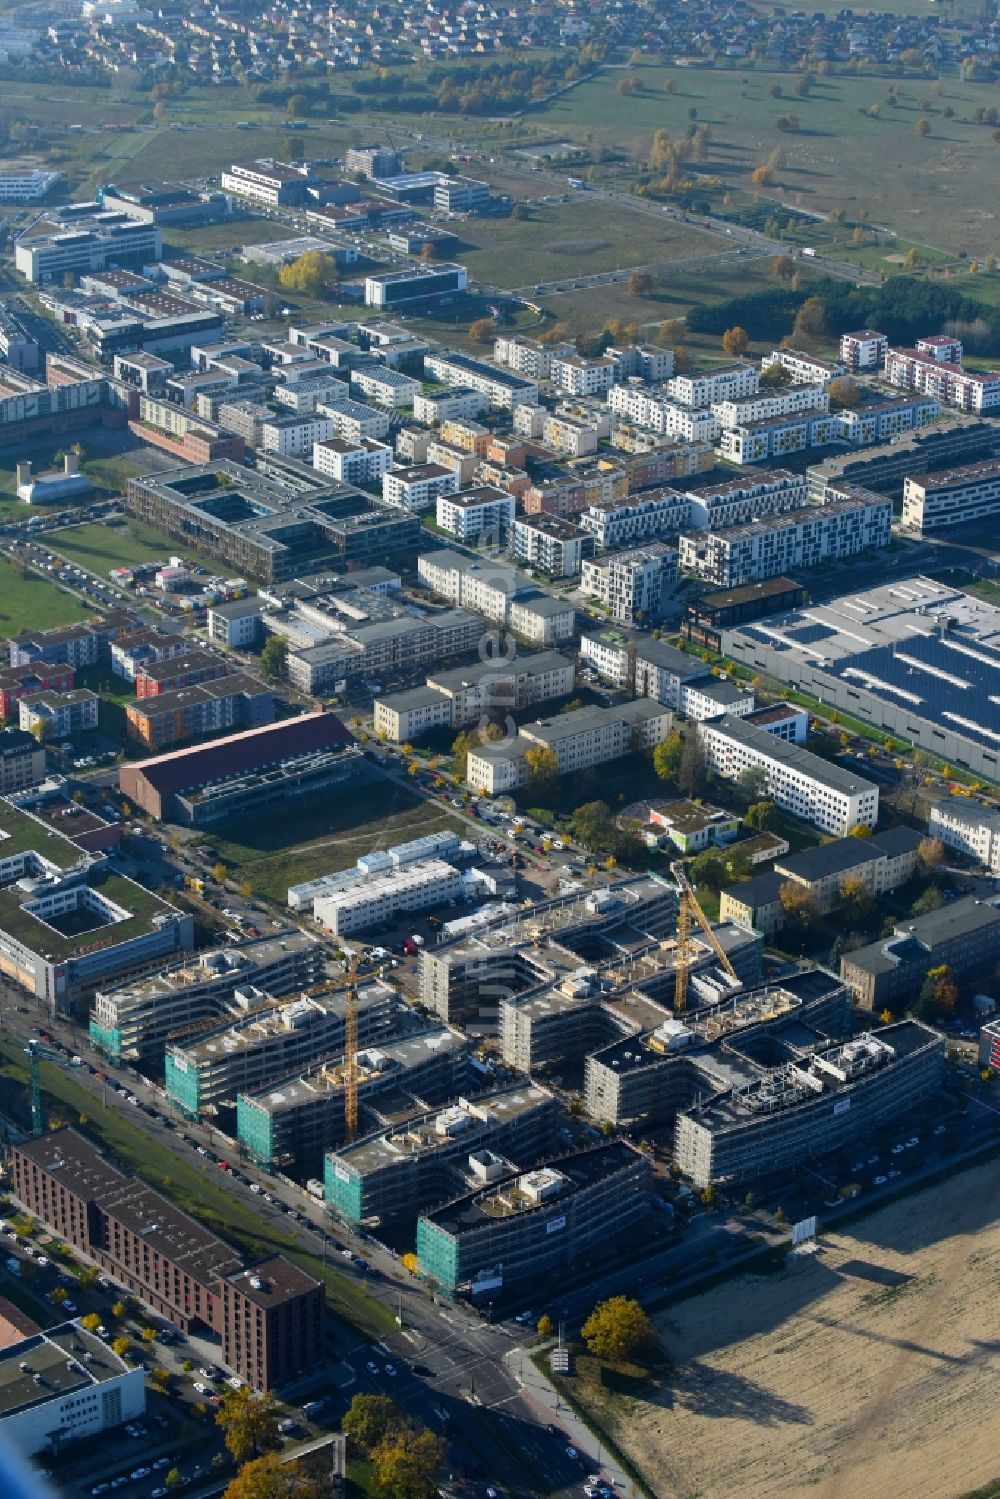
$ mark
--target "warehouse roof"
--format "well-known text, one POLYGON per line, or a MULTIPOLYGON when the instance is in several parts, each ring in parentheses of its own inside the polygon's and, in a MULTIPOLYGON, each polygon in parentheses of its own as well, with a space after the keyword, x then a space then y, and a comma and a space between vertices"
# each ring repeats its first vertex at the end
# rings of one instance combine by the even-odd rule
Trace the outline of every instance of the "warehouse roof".
POLYGON ((146 760, 135 766, 123 768, 123 774, 130 772, 140 774, 161 794, 170 794, 212 779, 228 778, 282 758, 328 747, 353 743, 353 737, 335 714, 319 712, 231 735, 202 746, 196 746, 146 760))

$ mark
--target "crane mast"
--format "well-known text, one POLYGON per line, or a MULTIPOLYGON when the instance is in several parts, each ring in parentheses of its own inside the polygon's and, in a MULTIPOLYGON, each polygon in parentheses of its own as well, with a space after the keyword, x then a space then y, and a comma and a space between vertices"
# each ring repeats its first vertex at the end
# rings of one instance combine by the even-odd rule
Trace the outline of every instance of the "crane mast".
POLYGON ((358 1125, 358 1073, 357 1064, 358 1042, 357 975, 359 961, 356 955, 351 961, 347 977, 345 1029, 345 1141, 349 1144, 356 1140, 358 1125))
POLYGON ((695 918, 724 969, 737 984, 741 982, 728 956, 722 947, 696 896, 682 864, 677 860, 669 866, 678 886, 679 897, 677 923, 677 954, 675 976, 674 1010, 677 1015, 686 1011, 690 968, 693 955, 691 943, 691 920, 695 918))

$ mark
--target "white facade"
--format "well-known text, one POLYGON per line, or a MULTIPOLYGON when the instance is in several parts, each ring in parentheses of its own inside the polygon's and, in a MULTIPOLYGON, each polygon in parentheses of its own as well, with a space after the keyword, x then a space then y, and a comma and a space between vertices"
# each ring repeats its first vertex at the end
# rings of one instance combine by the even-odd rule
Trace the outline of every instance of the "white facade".
POLYGON ((788 374, 794 383, 817 384, 825 385, 847 374, 847 366, 841 361, 829 361, 803 351, 779 348, 774 350, 768 358, 762 361, 762 369, 778 366, 788 374))
POLYGON ((928 396, 917 395, 869 403, 859 408, 837 412, 838 437, 856 447, 889 442, 899 434, 924 425, 936 418, 940 412, 940 404, 936 399, 928 396))
POLYGON ((1000 407, 1000 371, 992 371, 982 374, 964 371, 959 364, 946 361, 932 353, 923 351, 918 346, 917 350, 889 349, 886 357, 885 376, 889 383, 931 396, 946 406, 978 414, 994 411, 1000 407))
POLYGON ((672 400, 665 393, 675 381, 668 381, 665 386, 651 390, 644 386, 632 383, 611 386, 608 393, 608 405, 616 416, 636 425, 678 440, 714 442, 720 435, 721 425, 716 415, 708 408, 689 406, 672 400))
POLYGON ((416 395, 421 389, 421 382, 396 370, 381 368, 375 369, 357 369, 352 371, 350 378, 351 387, 377 406, 388 408, 410 408, 416 395))
POLYGON ((901 521, 903 528, 917 535, 921 535, 990 518, 1000 513, 1000 460, 991 460, 939 473, 906 478, 901 521))
POLYGON ((459 475, 436 464, 428 463, 415 468, 386 471, 381 482, 384 502, 412 512, 424 511, 435 505, 439 496, 457 493, 459 488, 459 475))
POLYGON ((703 372, 693 372, 674 376, 666 382, 665 389, 668 398, 688 407, 705 407, 721 401, 736 400, 754 395, 759 390, 759 370, 755 364, 741 364, 722 370, 703 372))
POLYGON ((381 487, 382 478, 389 469, 393 460, 392 447, 370 438, 363 438, 355 443, 339 437, 313 445, 312 464, 319 473, 344 483, 370 488, 381 487))
POLYGON ((526 783, 530 776, 527 755, 531 748, 543 746, 556 753, 559 775, 571 774, 622 756, 634 748, 651 748, 667 738, 673 726, 673 714, 662 705, 645 698, 639 698, 617 708, 584 707, 554 718, 524 725, 513 741, 471 750, 467 758, 466 779, 469 784, 493 795, 526 783))
POLYGON ((429 730, 440 726, 451 727, 453 722, 453 705, 451 699, 430 688, 418 688, 412 691, 391 694, 383 698, 376 698, 373 704, 373 725, 376 736, 392 743, 405 743, 419 738, 429 730))
POLYGON ((840 416, 823 411, 817 414, 807 412, 789 416, 769 418, 724 430, 721 435, 720 452, 728 461, 739 464, 751 464, 771 459, 780 460, 813 446, 823 446, 841 439, 840 416))
POLYGON ((708 768, 727 779, 736 780, 747 768, 760 767, 767 775, 766 794, 778 807, 835 836, 846 836, 856 825, 874 827, 878 819, 878 787, 772 734, 754 724, 729 715, 700 724, 699 729, 708 768))
POLYGON ((451 419, 467 420, 476 418, 489 408, 489 394, 477 389, 456 388, 442 391, 415 394, 413 404, 414 419, 428 426, 451 419))
POLYGON ((579 527, 558 517, 539 515, 514 519, 512 531, 512 552, 517 561, 537 567, 551 578, 573 577, 580 572, 583 559, 585 541, 592 550, 593 542, 579 527))
POLYGON ((404 911, 422 911, 456 898, 462 891, 461 873, 455 868, 440 859, 429 859, 408 865, 397 871, 372 878, 359 885, 318 897, 314 905, 314 918, 336 937, 384 925, 404 911))
POLYGON ((793 385, 787 388, 739 400, 728 400, 712 404, 711 410, 718 419, 723 430, 762 420, 813 411, 824 412, 829 410, 829 395, 823 385, 793 385))
POLYGON ((963 797, 953 797, 933 805, 930 812, 928 830, 930 836, 974 859, 978 864, 1000 874, 1000 818, 995 809, 981 807, 963 797))
POLYGON ((437 496, 436 525, 463 541, 479 540, 484 534, 499 541, 505 536, 514 518, 516 503, 514 497, 502 491, 485 487, 464 493, 437 496))
POLYGON ((67 230, 27 241, 18 241, 15 247, 15 264, 17 271, 34 283, 50 281, 67 274, 78 275, 103 270, 124 260, 139 263, 157 262, 162 256, 162 237, 160 227, 135 220, 103 230, 87 229, 67 230))
POLYGON ((242 650, 250 648, 256 643, 260 626, 260 606, 254 603, 245 610, 231 612, 209 609, 207 622, 209 638, 231 649, 242 650))
POLYGON ((688 491, 685 497, 690 503, 690 525, 699 530, 711 530, 746 524, 762 516, 798 508, 806 504, 808 489, 805 476, 780 470, 759 472, 719 485, 705 485, 688 491))
POLYGON ((332 423, 332 434, 354 444, 367 437, 382 442, 389 436, 392 418, 389 412, 339 395, 337 399, 321 403, 317 408, 320 413, 329 417, 332 423))
POLYGON ((545 380, 550 377, 553 360, 570 355, 575 351, 572 343, 543 344, 536 340, 511 334, 498 337, 494 344, 494 359, 496 363, 536 381, 545 380))
POLYGON ((612 550, 650 540, 656 540, 674 536, 693 522, 691 497, 669 488, 632 496, 621 502, 612 501, 590 507, 578 517, 579 525, 594 536, 598 547, 604 550, 612 550))
POLYGON ((424 355, 424 373, 446 385, 471 388, 486 396, 490 404, 499 409, 512 410, 518 404, 538 405, 538 383, 514 374, 486 362, 450 351, 442 351, 424 355))
POLYGON ((0 203, 38 203, 45 195, 50 185, 59 177, 60 173, 48 172, 36 167, 8 167, 0 170, 0 203))
POLYGON ((889 545, 892 515, 891 500, 868 490, 853 489, 848 496, 835 498, 828 504, 808 507, 717 532, 698 532, 680 537, 679 570, 720 587, 735 587, 889 545))
POLYGON ((21 1365, 28 1366, 22 1377, 30 1392, 23 1404, 6 1406, 0 1421, 0 1443, 26 1458, 93 1436, 143 1417, 146 1408, 143 1367, 131 1369, 106 1345, 73 1322, 13 1343, 0 1350, 0 1360, 17 1374, 21 1365), (90 1355, 86 1361, 75 1357, 72 1350, 77 1343, 90 1355), (35 1387, 32 1372, 33 1368, 46 1383, 35 1387))
POLYGON ((300 416, 292 415, 263 422, 261 428, 262 446, 265 452, 272 452, 284 457, 301 458, 311 458, 316 444, 324 442, 334 435, 334 423, 330 417, 313 413, 300 416))
POLYGON ((875 330, 866 329, 843 334, 840 341, 840 358, 851 373, 858 373, 874 371, 883 367, 889 344, 887 336, 875 330))
POLYGON ((665 591, 677 578, 677 553, 661 544, 656 543, 649 547, 583 561, 580 589, 585 596, 595 598, 606 608, 617 623, 631 624, 643 619, 654 619, 660 616, 665 591))
POLYGON ((575 354, 553 359, 550 371, 550 378, 557 387, 575 396, 585 396, 608 392, 620 375, 620 365, 618 360, 608 355, 587 359, 575 354))

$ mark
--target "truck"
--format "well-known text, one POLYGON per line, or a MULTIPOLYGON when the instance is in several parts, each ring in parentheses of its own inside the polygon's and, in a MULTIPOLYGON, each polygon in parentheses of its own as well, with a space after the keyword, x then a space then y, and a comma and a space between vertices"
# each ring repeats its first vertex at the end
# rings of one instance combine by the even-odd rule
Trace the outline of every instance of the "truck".
POLYGON ((571 177, 567 177, 567 181, 570 186, 579 190, 585 190, 586 184, 582 179, 571 177))

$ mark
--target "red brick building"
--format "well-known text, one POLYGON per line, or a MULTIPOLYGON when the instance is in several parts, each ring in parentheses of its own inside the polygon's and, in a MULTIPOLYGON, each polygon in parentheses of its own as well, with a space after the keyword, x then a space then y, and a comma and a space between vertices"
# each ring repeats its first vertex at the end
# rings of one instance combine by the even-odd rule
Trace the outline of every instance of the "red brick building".
POLYGON ((0 718, 18 720, 18 702, 25 696, 36 696, 45 692, 62 692, 72 690, 75 684, 75 672, 73 667, 66 664, 48 664, 40 662, 29 667, 10 667, 0 671, 0 718))
POLYGON ((231 669, 217 657, 204 652, 195 651, 186 655, 159 661, 149 661, 140 666, 135 675, 136 696, 140 699, 214 680, 228 674, 231 669))

